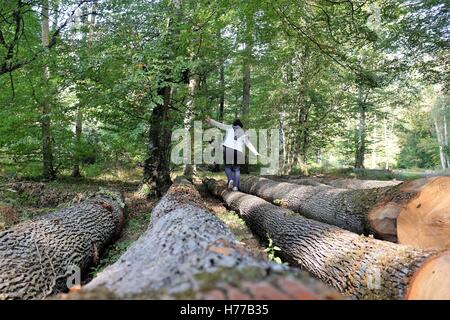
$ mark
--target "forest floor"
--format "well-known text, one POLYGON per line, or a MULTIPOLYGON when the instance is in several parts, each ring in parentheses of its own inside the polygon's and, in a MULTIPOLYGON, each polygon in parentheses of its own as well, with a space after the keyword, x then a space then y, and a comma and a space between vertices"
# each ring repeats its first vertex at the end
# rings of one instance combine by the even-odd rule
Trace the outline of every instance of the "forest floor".
MULTIPOLYGON (((141 183, 142 169, 134 169, 132 170, 111 170, 108 174, 104 174, 94 178, 82 178, 78 179, 63 177, 51 182, 44 182, 8 179, 0 176, 0 232, 16 224, 36 217, 43 214, 60 209, 80 201, 93 192, 103 189, 109 189, 120 191, 124 196, 127 209, 127 219, 121 236, 106 252, 97 266, 91 270, 90 278, 107 266, 115 262, 120 256, 147 228, 154 207, 159 199, 149 196, 149 191, 142 187, 141 183)), ((264 246, 252 233, 247 227, 242 219, 234 212, 227 209, 220 200, 210 195, 201 182, 202 178, 206 176, 218 179, 225 179, 223 172, 217 173, 206 171, 199 171, 194 183, 204 200, 205 206, 226 224, 238 239, 245 247, 256 255, 267 259, 264 246)), ((331 178, 340 177, 363 179, 392 180, 400 177, 394 172, 379 170, 366 170, 361 172, 347 171, 337 171, 325 173, 318 172, 310 174, 311 176, 331 178)), ((405 180, 417 178, 430 173, 424 172, 403 172, 401 177, 405 180)), ((294 178, 299 176, 293 175, 288 178, 294 178)), ((175 176, 181 172, 175 172, 175 176)))

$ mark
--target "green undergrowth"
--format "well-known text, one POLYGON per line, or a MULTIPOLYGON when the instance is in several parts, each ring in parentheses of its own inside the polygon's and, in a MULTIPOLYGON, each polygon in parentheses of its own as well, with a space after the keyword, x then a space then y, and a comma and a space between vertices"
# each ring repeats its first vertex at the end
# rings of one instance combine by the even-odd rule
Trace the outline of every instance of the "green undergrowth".
POLYGON ((241 219, 238 214, 233 211, 225 210, 220 212, 216 213, 217 217, 223 221, 230 229, 237 239, 240 241, 244 240, 249 237, 249 231, 245 224, 244 220, 241 219))
POLYGON ((147 228, 150 221, 151 213, 150 211, 137 215, 128 218, 125 224, 124 229, 119 239, 112 245, 111 245, 103 255, 98 265, 92 268, 89 275, 92 279, 98 273, 104 270, 107 266, 112 264, 116 262, 120 257, 144 232, 147 228))

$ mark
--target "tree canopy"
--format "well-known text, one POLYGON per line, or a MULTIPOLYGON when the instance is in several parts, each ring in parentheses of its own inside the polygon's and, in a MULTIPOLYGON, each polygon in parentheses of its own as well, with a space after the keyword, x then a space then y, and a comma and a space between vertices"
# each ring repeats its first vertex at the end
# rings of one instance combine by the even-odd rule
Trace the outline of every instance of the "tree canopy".
POLYGON ((90 174, 112 165, 145 166, 144 180, 163 187, 173 166, 168 159, 171 131, 208 116, 228 123, 237 117, 244 118, 246 128, 277 128, 281 131, 281 172, 298 172, 309 166, 348 166, 378 168, 448 168, 450 164, 450 149, 448 145, 449 95, 449 10, 445 1, 425 0, 396 1, 392 0, 346 1, 325 0, 303 1, 129 0, 10 0, 2 2, 0 9, 0 160, 3 172, 9 174, 42 175, 48 179, 67 172, 76 175, 90 174))

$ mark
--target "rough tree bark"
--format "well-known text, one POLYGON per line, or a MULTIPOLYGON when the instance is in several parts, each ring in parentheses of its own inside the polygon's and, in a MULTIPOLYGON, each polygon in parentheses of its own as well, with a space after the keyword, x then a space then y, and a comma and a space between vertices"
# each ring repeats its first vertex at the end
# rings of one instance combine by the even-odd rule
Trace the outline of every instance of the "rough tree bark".
POLYGON ((255 257, 240 245, 227 227, 219 219, 206 209, 199 194, 191 183, 184 178, 179 177, 164 196, 152 212, 152 218, 148 229, 116 262, 100 273, 80 291, 66 296, 65 298, 102 299, 106 298, 149 299, 186 299, 268 299, 295 299, 338 298, 337 292, 317 281, 304 272, 298 272, 286 266, 268 262, 255 257))
MULTIPOLYGON (((245 13, 245 28, 243 36, 244 38, 243 62, 242 69, 243 82, 242 93, 242 112, 241 112, 244 124, 244 126, 248 118, 250 109, 251 87, 251 77, 253 57, 254 39, 253 41, 254 29, 254 12, 252 8, 245 13)), ((250 172, 249 163, 249 156, 248 152, 244 152, 245 154, 245 163, 241 167, 241 171, 248 174, 250 172)))
MULTIPOLYGON (((159 198, 168 190, 171 184, 170 173, 170 156, 171 136, 173 124, 170 114, 170 109, 172 102, 172 87, 170 83, 175 83, 181 79, 174 79, 172 75, 172 70, 168 69, 171 63, 167 63, 166 70, 161 71, 163 76, 158 85, 157 95, 161 98, 162 102, 153 108, 150 123, 147 148, 147 157, 144 163, 144 167, 143 182, 149 184, 159 198)), ((171 3, 173 7, 173 16, 168 20, 167 27, 163 41, 168 49, 161 58, 165 61, 175 60, 178 56, 184 56, 186 53, 179 40, 180 31, 180 27, 183 18, 182 5, 182 0, 172 0, 171 3)), ((179 78, 183 78, 182 73, 179 78)))
POLYGON ((377 238, 414 246, 421 248, 450 248, 450 191, 450 177, 439 177, 427 178, 404 182, 396 186, 382 188, 353 190, 334 188, 330 186, 312 186, 273 181, 268 179, 255 177, 246 177, 241 180, 240 191, 256 195, 270 202, 278 202, 287 208, 313 219, 334 225, 358 233, 373 235, 377 238))
POLYGON ((258 197, 238 192, 232 192, 226 189, 225 183, 207 179, 203 182, 213 194, 222 198, 229 207, 240 215, 255 234, 264 239, 270 238, 281 250, 281 257, 290 263, 299 266, 345 294, 361 299, 450 299, 450 251, 441 252, 417 249, 407 246, 395 244, 358 235, 340 228, 299 216, 293 216, 292 211, 273 205, 258 197))
POLYGON ((219 78, 220 84, 219 103, 218 121, 221 122, 223 121, 224 117, 225 96, 225 65, 224 61, 221 62, 219 78))
MULTIPOLYGON (((189 94, 189 98, 187 104, 187 108, 185 114, 184 123, 184 127, 186 131, 190 134, 191 128, 192 128, 193 114, 195 106, 195 96, 197 91, 199 79, 198 75, 193 75, 189 80, 188 88, 189 94)), ((189 163, 184 165, 183 175, 187 178, 192 181, 193 177, 196 173, 196 164, 189 163)))
POLYGON ((275 178, 275 180, 297 184, 304 185, 318 186, 323 185, 328 185, 337 188, 357 190, 358 189, 366 189, 379 188, 399 185, 404 181, 392 180, 387 181, 381 180, 371 180, 349 179, 344 178, 340 179, 320 178, 316 178, 311 178, 275 178))
POLYGON ((152 109, 152 116, 150 122, 150 127, 148 135, 148 144, 147 157, 144 163, 144 182, 150 185, 153 189, 158 197, 162 196, 171 185, 170 172, 170 149, 171 135, 169 113, 169 106, 171 94, 171 88, 167 86, 158 90, 158 95, 162 96, 163 102, 152 109))
POLYGON ((80 158, 81 140, 82 132, 83 118, 83 114, 82 107, 78 105, 77 111, 75 127, 75 152, 73 162, 72 177, 76 178, 81 177, 80 166, 80 158))
POLYGON ((358 189, 364 189, 381 188, 386 187, 400 185, 404 181, 392 180, 387 181, 379 180, 371 180, 349 179, 334 179, 328 181, 322 180, 323 183, 332 186, 336 188, 351 189, 355 190, 358 189))
MULTIPOLYGON (((225 83, 225 57, 221 62, 219 78, 220 86, 219 101, 218 120, 219 122, 223 122, 224 117, 225 97, 226 86, 225 83)), ((215 172, 220 172, 220 165, 219 163, 215 163, 212 167, 212 171, 215 172)), ((218 36, 220 40, 220 31, 218 36)))
POLYGON ((86 272, 91 265, 99 262, 99 257, 106 247, 110 243, 119 235, 124 221, 122 197, 118 194, 97 194, 89 199, 61 210, 43 216, 37 219, 19 224, 5 231, 0 234, 0 299, 41 299, 53 293, 65 291, 72 278, 76 278, 86 272))

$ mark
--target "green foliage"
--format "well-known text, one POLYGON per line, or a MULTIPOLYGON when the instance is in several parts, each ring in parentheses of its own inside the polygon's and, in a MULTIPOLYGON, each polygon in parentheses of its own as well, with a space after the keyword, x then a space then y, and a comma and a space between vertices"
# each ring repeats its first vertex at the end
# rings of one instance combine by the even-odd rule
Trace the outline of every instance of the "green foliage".
POLYGON ((104 171, 105 170, 101 164, 95 164, 91 165, 88 165, 83 168, 83 175, 87 178, 94 178, 100 176, 104 171))
POLYGON ((406 142, 404 147, 399 154, 398 167, 401 168, 436 168, 439 164, 439 147, 435 139, 431 135, 423 137, 424 136, 417 135, 417 133, 410 133, 406 138, 406 142))
POLYGON ((95 275, 103 270, 107 266, 117 261, 120 257, 130 246, 146 229, 150 220, 151 212, 147 212, 136 216, 129 217, 126 224, 124 228, 123 234, 120 239, 108 248, 106 253, 103 256, 99 264, 91 269, 90 276, 95 277, 95 275))
MULTIPOLYGON (((3 18, 0 29, 5 40, 0 45, 0 159, 2 174, 21 176, 39 176, 41 164, 41 109, 44 102, 49 102, 55 167, 62 173, 70 173, 76 160, 80 162, 82 174, 88 177, 98 177, 110 167, 135 166, 146 158, 149 125, 153 109, 162 100, 157 90, 166 85, 171 88, 170 126, 182 128, 189 95, 187 81, 195 75, 198 79, 193 120, 202 120, 206 114, 217 118, 219 101, 224 96, 224 122, 242 116, 243 82, 243 64, 249 64, 251 71, 250 112, 244 118, 246 128, 284 128, 286 152, 293 161, 284 163, 295 173, 305 173, 305 168, 318 165, 341 166, 354 165, 356 123, 362 106, 366 114, 366 156, 373 144, 378 155, 377 166, 397 166, 433 168, 439 165, 436 136, 414 123, 413 117, 403 117, 423 100, 422 88, 430 84, 440 84, 440 96, 448 94, 448 76, 446 72, 448 27, 448 11, 442 1, 408 1, 374 0, 349 6, 348 2, 258 1, 182 0, 179 9, 173 1, 96 1, 95 9, 91 1, 62 0, 50 2, 50 18, 64 28, 55 33, 57 26, 50 25, 50 49, 41 48, 41 7, 25 1, 8 1, 0 9, 3 18), (74 129, 78 114, 83 114, 81 141, 76 141, 74 129), (383 137, 383 119, 389 119, 388 133, 396 139, 383 137), (72 19, 69 14, 78 6, 84 17, 72 19), (13 11, 21 17, 19 31, 15 27, 13 11), (50 76, 48 83, 42 73, 46 65, 50 76), (220 82, 220 68, 224 69, 225 85, 220 82), (386 140, 393 140, 393 146, 384 146, 386 140), (95 10, 95 25, 91 14, 95 10)), ((428 112, 420 120, 429 127, 430 117, 428 112)))
POLYGON ((273 244, 272 238, 268 237, 268 245, 264 252, 266 252, 269 260, 277 263, 282 264, 282 260, 278 257, 276 256, 277 254, 277 252, 281 251, 281 249, 273 244))

